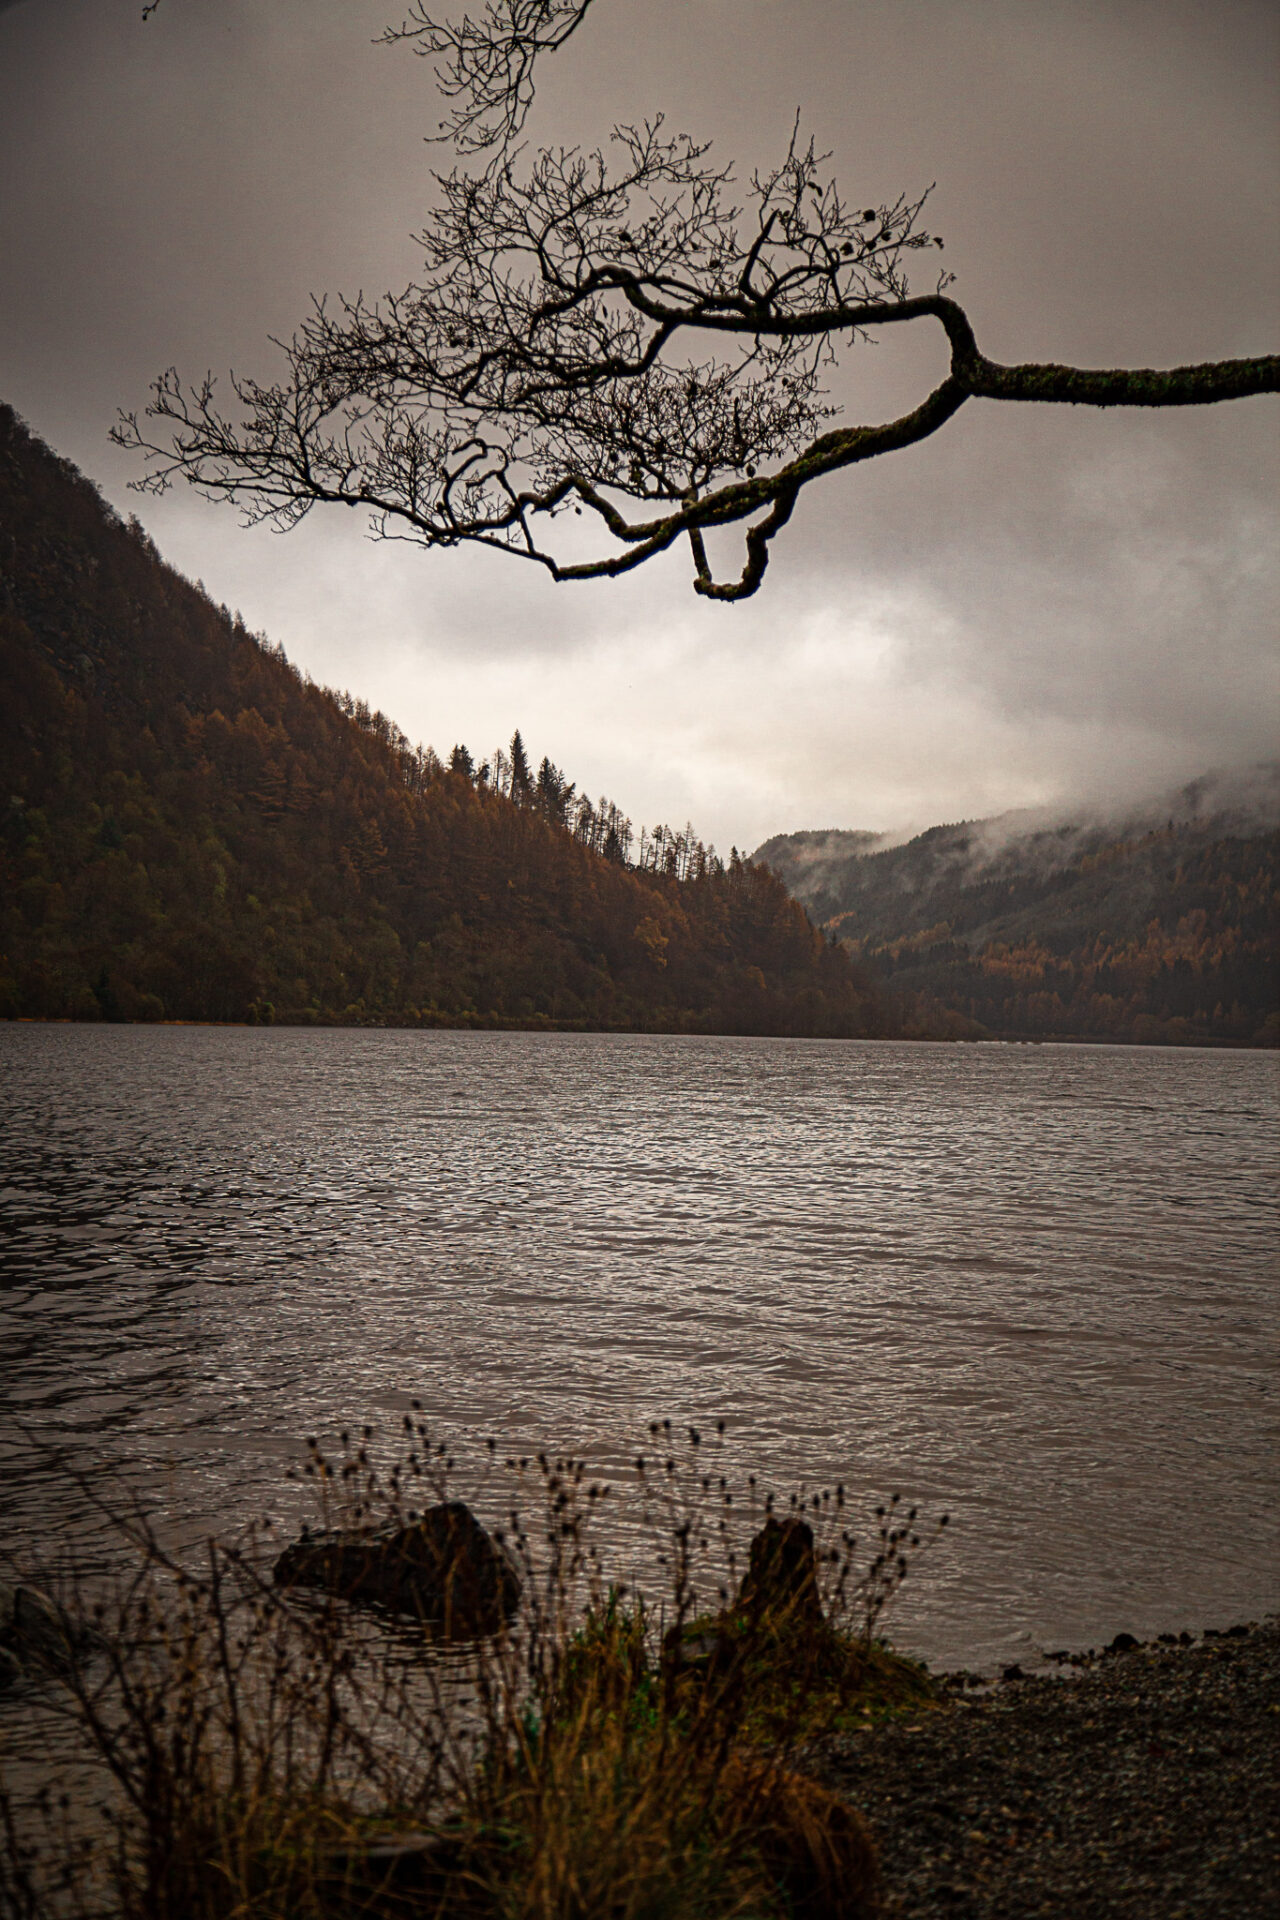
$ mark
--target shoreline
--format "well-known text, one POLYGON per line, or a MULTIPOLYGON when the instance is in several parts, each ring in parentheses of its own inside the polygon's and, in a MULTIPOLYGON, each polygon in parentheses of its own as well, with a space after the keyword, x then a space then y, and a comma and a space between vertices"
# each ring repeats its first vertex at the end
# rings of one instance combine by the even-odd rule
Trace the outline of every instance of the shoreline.
POLYGON ((1280 1908, 1280 1616, 1194 1640, 1136 1643, 1060 1661, 1058 1673, 1016 1674, 988 1684, 965 1672, 940 1675, 943 1709, 827 1738, 807 1758, 806 1769, 863 1813, 878 1843, 886 1920, 1207 1920, 1269 1920, 1280 1908))
POLYGON ((348 1021, 340 1016, 311 1018, 282 1013, 268 1020, 126 1019, 79 1019, 68 1016, 0 1015, 0 1021, 13 1026, 68 1027, 193 1028, 215 1030, 372 1031, 571 1034, 622 1037, 812 1041, 862 1044, 1021 1047, 1088 1047, 1187 1054, 1210 1052, 1273 1053, 1280 1049, 1278 1042, 1210 1037, 1186 1042, 1140 1041, 1081 1034, 923 1034, 919 1032, 840 1034, 747 1031, 690 1023, 646 1026, 594 1024, 583 1020, 489 1014, 382 1018, 348 1021))
MULTIPOLYGON (((1256 1623, 1139 1643, 1123 1633, 1104 1652, 1061 1656, 1053 1673, 1009 1670, 992 1682, 963 1668, 934 1675, 941 1704, 925 1704, 816 1740, 785 1763, 809 1775, 856 1811, 869 1830, 881 1873, 877 1920, 1280 1920, 1280 1615, 1256 1623)), ((422 1848, 412 1835, 403 1850, 412 1867, 422 1848)))

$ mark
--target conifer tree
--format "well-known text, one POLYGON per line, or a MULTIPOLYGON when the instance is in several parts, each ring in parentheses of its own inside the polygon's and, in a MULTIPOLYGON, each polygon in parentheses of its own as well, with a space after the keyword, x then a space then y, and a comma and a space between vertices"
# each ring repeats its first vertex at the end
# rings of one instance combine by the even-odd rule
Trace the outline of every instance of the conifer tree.
POLYGON ((529 805, 533 792, 533 783, 520 730, 517 728, 513 734, 510 745, 510 796, 519 805, 529 805))

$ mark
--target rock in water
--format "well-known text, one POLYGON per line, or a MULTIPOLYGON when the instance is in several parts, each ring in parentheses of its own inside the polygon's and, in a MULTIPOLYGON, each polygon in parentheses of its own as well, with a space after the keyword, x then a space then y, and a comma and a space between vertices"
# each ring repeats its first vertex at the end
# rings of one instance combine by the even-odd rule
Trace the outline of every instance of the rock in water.
POLYGON ((66 1675, 79 1655, 101 1645, 101 1635, 73 1621, 59 1605, 36 1587, 0 1581, 0 1689, 27 1673, 66 1675))
POLYGON ((819 1594, 814 1538, 810 1525, 796 1518, 769 1518, 750 1543, 748 1568, 740 1587, 733 1610, 788 1630, 820 1627, 824 1621, 819 1594))
POLYGON ((814 1535, 808 1523, 793 1517, 780 1521, 772 1515, 750 1541, 748 1569, 730 1606, 716 1616, 675 1624, 663 1638, 663 1657, 668 1666, 697 1672, 710 1679, 732 1670, 741 1660, 743 1636, 763 1636, 776 1648, 783 1644, 795 1648, 807 1645, 825 1624, 819 1593, 814 1535))
POLYGON ((447 1634, 464 1638, 498 1630, 519 1602, 521 1582, 507 1549, 487 1533, 464 1503, 453 1500, 430 1509, 408 1525, 367 1532, 332 1531, 305 1535, 283 1552, 273 1569, 276 1584, 318 1586, 346 1600, 377 1603, 398 1612, 414 1614, 447 1634))

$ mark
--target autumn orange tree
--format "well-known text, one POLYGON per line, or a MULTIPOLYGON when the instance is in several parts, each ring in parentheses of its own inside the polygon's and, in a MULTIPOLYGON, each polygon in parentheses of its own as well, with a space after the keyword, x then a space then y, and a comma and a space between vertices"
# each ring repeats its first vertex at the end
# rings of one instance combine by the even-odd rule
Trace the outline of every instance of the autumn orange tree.
POLYGON ((138 523, 123 524, 89 484, 0 403, 0 523, 7 537, 0 628, 0 1017, 533 1028, 854 1036, 892 1031, 893 1016, 846 950, 815 929, 771 869, 718 858, 689 831, 646 830, 630 858, 631 824, 611 800, 589 801, 549 758, 495 752, 479 769, 460 747, 448 767, 359 699, 314 685, 275 648, 165 565, 138 523))
POLYGON ((873 204, 847 198, 798 124, 784 157, 736 198, 731 170, 713 160, 708 144, 666 130, 661 119, 616 129, 608 151, 514 148, 532 101, 536 64, 580 29, 594 0, 489 0, 477 17, 437 18, 415 0, 409 18, 386 34, 434 61, 459 162, 437 177, 440 201, 423 235, 424 270, 400 296, 319 301, 285 348, 286 375, 274 383, 235 377, 225 404, 211 378, 190 386, 171 370, 158 381, 144 416, 123 415, 116 438, 149 456, 145 486, 158 490, 183 477, 209 496, 236 501, 249 519, 291 526, 318 503, 369 509, 378 531, 439 549, 469 543, 525 559, 561 582, 624 574, 687 539, 698 594, 729 601, 753 594, 803 489, 819 477, 928 439, 972 400, 1161 408, 1212 403, 1280 390, 1280 355, 1154 370, 995 363, 983 353, 945 270, 914 292, 907 274, 943 245, 925 224, 926 193, 873 204), (883 329, 910 325, 941 327, 950 348, 946 376, 905 415, 878 425, 837 424, 827 382, 844 352, 883 329), (744 534, 741 570, 716 579, 705 536, 735 526, 744 534), (564 516, 585 517, 599 538, 590 552, 564 516))

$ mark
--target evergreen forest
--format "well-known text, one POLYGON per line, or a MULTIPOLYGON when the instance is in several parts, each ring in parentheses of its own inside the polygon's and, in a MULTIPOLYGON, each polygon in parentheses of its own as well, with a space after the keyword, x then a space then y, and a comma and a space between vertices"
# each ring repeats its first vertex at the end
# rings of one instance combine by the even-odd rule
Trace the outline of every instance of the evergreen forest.
POLYGON ((734 855, 724 864, 688 830, 635 833, 619 807, 587 799, 548 757, 535 768, 520 737, 479 763, 460 745, 444 761, 357 699, 314 684, 268 642, 164 563, 137 520, 123 521, 79 472, 38 441, 10 408, 0 407, 0 1007, 6 1018, 498 1026, 849 1036, 888 1031, 885 1007, 844 946, 818 931, 772 871, 734 855))

